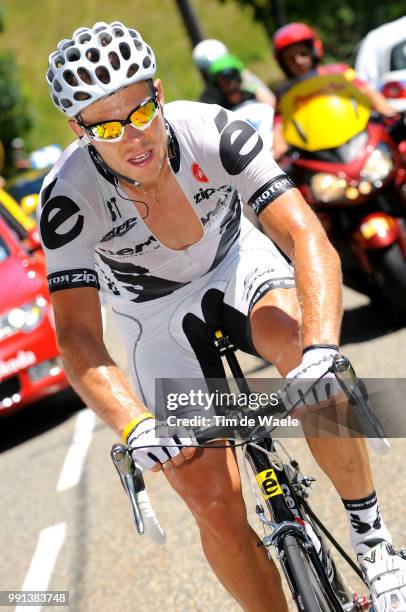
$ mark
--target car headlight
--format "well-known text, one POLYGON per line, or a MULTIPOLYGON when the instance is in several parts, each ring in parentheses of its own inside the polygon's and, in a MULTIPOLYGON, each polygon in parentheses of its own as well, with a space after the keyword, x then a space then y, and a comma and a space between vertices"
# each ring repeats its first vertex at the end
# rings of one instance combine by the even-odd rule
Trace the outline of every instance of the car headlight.
POLYGON ((330 202, 342 198, 345 194, 345 190, 347 186, 347 182, 345 179, 329 173, 316 173, 311 179, 311 187, 316 199, 322 202, 330 202))
MULTIPOLYGON (((391 148, 385 143, 380 143, 377 147, 371 154, 364 165, 361 171, 361 176, 375 184, 388 176, 394 168, 393 158, 391 148)), ((382 185, 374 185, 378 187, 382 185)))
POLYGON ((0 340, 1 340, 19 331, 26 332, 32 331, 34 329, 38 326, 44 317, 46 312, 47 302, 42 296, 38 296, 34 301, 12 309, 0 317, 0 340))

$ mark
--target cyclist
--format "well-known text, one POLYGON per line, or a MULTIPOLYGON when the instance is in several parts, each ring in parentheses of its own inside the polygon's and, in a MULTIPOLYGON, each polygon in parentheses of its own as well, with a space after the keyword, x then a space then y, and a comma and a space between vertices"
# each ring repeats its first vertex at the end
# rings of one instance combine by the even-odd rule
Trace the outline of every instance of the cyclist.
MULTIPOLYGON (((156 70, 154 53, 138 32, 119 23, 97 23, 90 28, 80 28, 51 54, 47 77, 53 102, 67 117, 78 140, 69 146, 43 183, 38 220, 42 242, 45 250, 58 339, 68 377, 85 402, 129 444, 137 461, 146 469, 161 470, 197 519, 205 554, 218 578, 244 609, 252 611, 287 610, 279 576, 247 522, 236 461, 232 450, 190 449, 191 440, 185 432, 161 438, 154 417, 156 379, 174 378, 182 391, 182 379, 224 377, 220 358, 211 349, 211 330, 220 325, 238 347, 272 361, 287 380, 287 395, 294 403, 307 387, 304 377, 319 378, 337 352, 341 313, 341 280, 339 259, 314 214, 274 161, 255 130, 219 106, 182 101, 164 105, 161 80, 152 81, 156 70), (131 385, 110 357, 103 342, 99 292, 111 303, 128 354, 133 380, 131 385), (254 208, 272 240, 256 230, 241 215, 240 196, 254 208), (294 263, 294 270, 278 250, 283 250, 294 263)), ((405 602, 400 588, 405 584, 404 562, 389 544, 391 538, 380 516, 363 440, 328 438, 308 439, 313 454, 334 483, 349 513, 352 542, 359 556, 369 552, 372 558, 367 573, 377 610, 383 610, 392 592, 405 602)), ((332 379, 317 388, 321 400, 336 392, 332 379)))
MULTIPOLYGON (((213 39, 205 39, 196 45, 193 50, 192 57, 205 83, 205 88, 199 97, 199 102, 221 104, 222 93, 211 80, 209 73, 210 66, 216 60, 224 56, 229 54, 227 47, 220 41, 213 39)), ((274 106, 275 102, 275 96, 271 91, 259 78, 245 67, 242 72, 243 89, 254 94, 255 98, 260 102, 274 106)))
POLYGON ((276 158, 280 158, 287 150, 288 146, 283 136, 282 118, 279 110, 285 94, 294 86, 304 79, 308 79, 315 75, 342 74, 368 97, 374 110, 385 116, 396 116, 396 111, 386 100, 383 95, 357 77, 357 73, 345 63, 330 64, 321 64, 324 54, 322 42, 314 30, 304 23, 292 23, 277 29, 273 39, 274 56, 287 78, 276 91, 277 99, 274 132, 274 153, 276 158))

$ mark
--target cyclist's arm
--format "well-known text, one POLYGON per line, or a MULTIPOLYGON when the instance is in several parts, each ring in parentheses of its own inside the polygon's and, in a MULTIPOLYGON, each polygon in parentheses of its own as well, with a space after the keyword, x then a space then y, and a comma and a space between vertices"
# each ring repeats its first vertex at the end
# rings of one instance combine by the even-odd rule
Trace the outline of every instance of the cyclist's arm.
POLYGON ((382 94, 369 84, 360 78, 356 72, 353 69, 349 68, 344 73, 347 79, 351 81, 369 100, 373 109, 380 114, 387 116, 393 116, 397 114, 397 112, 391 104, 386 99, 382 94))
POLYGON ((302 313, 302 341, 303 347, 319 343, 338 344, 342 312, 342 284, 340 259, 327 237, 324 230, 316 216, 297 189, 291 189, 276 199, 260 213, 259 219, 265 231, 294 263, 296 286, 302 313))
POLYGON ((358 82, 357 85, 361 92, 368 97, 374 110, 379 113, 386 116, 395 116, 397 113, 396 109, 391 105, 381 93, 369 85, 363 82, 358 82))
POLYGON ((138 414, 147 410, 133 392, 125 376, 111 358, 103 341, 103 335, 100 303, 97 289, 90 287, 84 287, 57 291, 50 294, 54 310, 57 338, 67 376, 71 384, 87 405, 99 415, 101 419, 121 436, 123 430, 138 414))

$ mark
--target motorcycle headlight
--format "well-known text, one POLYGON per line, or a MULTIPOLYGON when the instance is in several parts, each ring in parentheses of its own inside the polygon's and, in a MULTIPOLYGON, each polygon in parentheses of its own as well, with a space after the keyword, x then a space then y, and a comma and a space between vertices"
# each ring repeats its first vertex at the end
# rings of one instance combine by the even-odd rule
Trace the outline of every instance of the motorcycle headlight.
POLYGON ((331 202, 341 198, 345 195, 345 190, 347 186, 347 181, 344 179, 329 173, 316 173, 311 179, 311 186, 316 199, 322 202, 331 202))
POLYGON ((40 324, 45 315, 46 311, 47 302, 43 297, 39 296, 34 301, 12 309, 0 317, 0 340, 1 340, 19 331, 26 332, 32 331, 34 329, 40 324))
MULTIPOLYGON (((391 148, 385 143, 380 143, 377 147, 371 154, 364 165, 361 174, 362 177, 370 181, 374 184, 384 179, 392 172, 394 165, 391 148)), ((374 186, 380 186, 379 184, 374 186)))

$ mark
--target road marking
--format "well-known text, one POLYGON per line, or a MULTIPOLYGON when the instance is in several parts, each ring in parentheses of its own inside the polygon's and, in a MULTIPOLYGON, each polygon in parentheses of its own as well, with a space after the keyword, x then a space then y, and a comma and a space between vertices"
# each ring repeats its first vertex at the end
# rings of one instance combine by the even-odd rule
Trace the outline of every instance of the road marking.
MULTIPOLYGON (((23 591, 38 591, 47 590, 56 560, 65 538, 66 527, 66 523, 62 522, 42 530, 39 535, 37 545, 32 559, 31 564, 21 589, 23 591)), ((14 612, 39 612, 42 606, 17 606, 14 612)))
POLYGON ((76 485, 80 480, 87 452, 92 439, 96 419, 93 411, 87 408, 81 411, 77 417, 72 442, 68 450, 62 470, 59 479, 57 486, 57 491, 63 491, 76 485))

